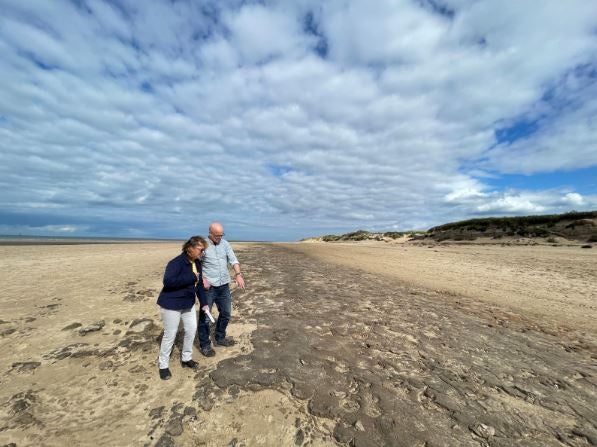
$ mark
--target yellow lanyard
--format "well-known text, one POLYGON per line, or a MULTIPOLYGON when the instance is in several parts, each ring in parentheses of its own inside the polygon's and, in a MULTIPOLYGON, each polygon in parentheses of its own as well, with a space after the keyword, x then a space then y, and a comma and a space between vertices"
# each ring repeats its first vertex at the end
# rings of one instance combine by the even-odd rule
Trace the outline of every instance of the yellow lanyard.
MULTIPOLYGON (((193 261, 191 261, 192 268, 193 272, 197 277, 198 273, 195 262, 193 261)), ((196 285, 198 281, 195 281, 195 285, 196 285)))

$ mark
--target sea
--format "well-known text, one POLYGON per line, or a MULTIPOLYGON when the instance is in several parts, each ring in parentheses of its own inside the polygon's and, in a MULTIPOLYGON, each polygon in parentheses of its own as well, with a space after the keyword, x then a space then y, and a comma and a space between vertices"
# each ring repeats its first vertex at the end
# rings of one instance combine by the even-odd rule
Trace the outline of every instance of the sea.
POLYGON ((158 243, 162 242, 166 243, 181 242, 181 240, 173 239, 157 239, 135 238, 96 237, 73 237, 51 236, 0 235, 0 245, 71 245, 94 244, 119 244, 142 243, 158 243))

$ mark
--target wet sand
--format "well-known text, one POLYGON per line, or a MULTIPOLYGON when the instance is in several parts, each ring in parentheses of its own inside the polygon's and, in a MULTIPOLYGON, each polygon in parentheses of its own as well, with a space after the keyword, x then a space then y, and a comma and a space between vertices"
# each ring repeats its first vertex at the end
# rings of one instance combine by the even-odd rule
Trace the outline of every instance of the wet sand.
POLYGON ((157 377, 156 359, 161 328, 156 300, 165 263, 179 252, 178 244, 156 244, 0 247, 0 276, 3 286, 0 304, 0 354, 5 373, 0 377, 0 445, 12 443, 19 445, 204 445, 208 446, 367 445, 499 445, 574 446, 597 445, 595 287, 596 250, 520 247, 444 247, 440 248, 322 244, 234 244, 250 287, 245 291, 233 290, 234 314, 229 333, 239 342, 234 347, 217 349, 217 356, 209 359, 194 353, 201 366, 197 373, 180 369, 178 342, 171 359, 172 380, 164 382, 157 377))

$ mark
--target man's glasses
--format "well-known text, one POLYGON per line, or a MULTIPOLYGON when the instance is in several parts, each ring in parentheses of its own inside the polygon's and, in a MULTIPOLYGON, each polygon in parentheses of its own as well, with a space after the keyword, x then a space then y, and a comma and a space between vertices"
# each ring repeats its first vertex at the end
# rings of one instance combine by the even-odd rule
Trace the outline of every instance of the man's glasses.
POLYGON ((218 234, 212 233, 213 236, 217 238, 219 238, 225 236, 225 233, 218 234))

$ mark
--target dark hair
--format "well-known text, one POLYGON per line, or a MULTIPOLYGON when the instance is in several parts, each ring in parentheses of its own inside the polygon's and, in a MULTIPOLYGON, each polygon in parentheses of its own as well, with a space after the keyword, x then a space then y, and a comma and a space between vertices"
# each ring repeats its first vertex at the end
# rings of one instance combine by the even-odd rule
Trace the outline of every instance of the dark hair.
POLYGON ((182 246, 182 251, 186 253, 189 248, 194 247, 198 245, 202 245, 204 248, 208 245, 206 241, 203 237, 199 236, 191 236, 182 246))

